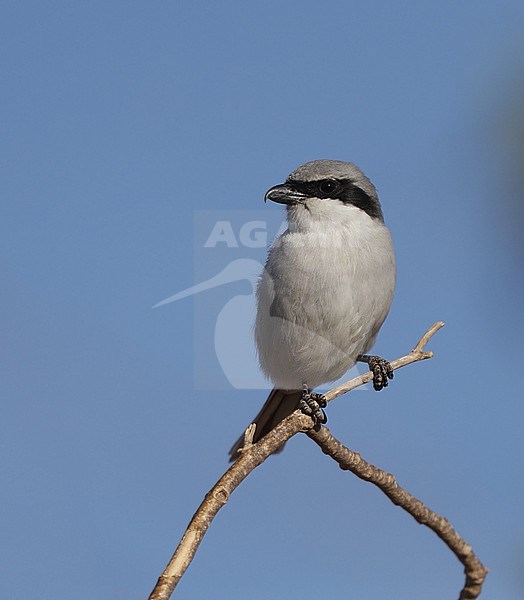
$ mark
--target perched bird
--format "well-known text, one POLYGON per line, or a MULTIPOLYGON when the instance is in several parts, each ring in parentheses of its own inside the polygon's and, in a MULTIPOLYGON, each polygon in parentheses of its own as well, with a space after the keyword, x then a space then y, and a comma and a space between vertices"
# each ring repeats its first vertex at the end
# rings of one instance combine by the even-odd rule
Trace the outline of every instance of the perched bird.
MULTIPOLYGON (((358 361, 366 362, 373 373, 373 385, 377 391, 387 386, 394 375, 389 362, 377 356, 367 356, 389 311, 395 288, 395 256, 390 232, 385 225, 382 210, 375 187, 357 166, 351 163, 333 160, 317 160, 301 165, 289 175, 284 184, 274 186, 265 195, 264 199, 286 205, 288 228, 273 244, 258 285, 255 339, 261 368, 275 386, 255 420, 256 429, 253 441, 258 441, 287 416, 299 408, 319 423, 327 421, 323 409, 327 404, 322 396, 311 392, 316 386, 338 379, 358 361)), ((242 435, 230 450, 231 460, 236 460, 245 441, 242 435)))

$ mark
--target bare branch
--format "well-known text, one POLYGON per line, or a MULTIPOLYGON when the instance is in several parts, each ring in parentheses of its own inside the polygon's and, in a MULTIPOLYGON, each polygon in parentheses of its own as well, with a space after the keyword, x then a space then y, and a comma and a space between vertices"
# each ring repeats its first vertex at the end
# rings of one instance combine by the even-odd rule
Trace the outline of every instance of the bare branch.
MULTIPOLYGON (((168 600, 176 586, 191 562, 208 528, 216 514, 228 500, 230 495, 250 473, 295 434, 302 431, 306 432, 318 443, 320 442, 312 436, 313 419, 296 410, 257 443, 244 449, 240 457, 217 482, 207 495, 191 520, 174 554, 149 597, 149 600, 168 600)), ((391 366, 395 370, 412 363, 431 358, 433 354, 424 350, 425 346, 433 335, 445 324, 439 321, 430 328, 416 345, 412 352, 392 362, 391 366)), ((474 555, 469 545, 464 542, 464 546, 460 546, 459 551, 472 567, 466 572, 471 582, 466 591, 471 594, 475 584, 480 587, 485 576, 485 569, 474 555), (482 579, 479 577, 484 568, 482 579)), ((330 401, 372 380, 372 373, 368 372, 329 391, 325 396, 330 401)), ((252 431, 249 427, 246 431, 246 441, 250 442, 252 438, 252 431)), ((461 595, 461 600, 477 598, 478 595, 461 595)), ((317 435, 324 435, 323 431, 329 432, 323 428, 317 435)), ((448 522, 447 527, 453 531, 448 522)), ((437 517, 446 523, 442 517, 437 517)))
POLYGON ((453 528, 448 520, 432 511, 416 498, 400 486, 393 475, 367 462, 357 453, 350 450, 346 447, 332 435, 328 428, 322 427, 319 431, 309 430, 306 434, 321 447, 323 452, 335 460, 339 465, 341 469, 350 471, 358 477, 375 485, 395 504, 402 508, 414 517, 417 521, 433 530, 446 544, 464 566, 466 581, 458 600, 474 600, 480 595, 483 583, 488 571, 476 556, 472 548, 453 528))
POLYGON ((218 481, 206 496, 191 520, 171 560, 162 574, 148 600, 166 600, 170 597, 178 582, 191 562, 208 528, 216 514, 228 500, 230 495, 251 472, 295 434, 308 429, 312 427, 312 420, 307 416, 297 411, 280 423, 267 435, 256 444, 249 447, 218 481))

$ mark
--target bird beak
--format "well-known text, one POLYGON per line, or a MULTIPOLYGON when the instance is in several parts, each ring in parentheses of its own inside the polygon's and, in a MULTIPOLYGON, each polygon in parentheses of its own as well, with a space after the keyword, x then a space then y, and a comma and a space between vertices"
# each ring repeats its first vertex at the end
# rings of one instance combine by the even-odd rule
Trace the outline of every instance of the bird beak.
POLYGON ((306 199, 307 196, 295 190, 288 184, 280 184, 282 185, 277 185, 268 190, 264 198, 264 202, 271 201, 282 204, 293 205, 303 201, 306 199))

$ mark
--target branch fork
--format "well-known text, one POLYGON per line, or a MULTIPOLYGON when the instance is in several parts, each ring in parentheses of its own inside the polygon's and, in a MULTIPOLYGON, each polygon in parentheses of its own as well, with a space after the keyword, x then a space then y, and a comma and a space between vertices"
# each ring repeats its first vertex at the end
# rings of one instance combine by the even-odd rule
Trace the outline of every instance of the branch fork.
MULTIPOLYGON (((363 480, 373 483, 396 504, 408 512, 420 523, 430 528, 442 539, 463 565, 466 579, 458 600, 475 600, 479 596, 488 571, 476 556, 471 547, 453 528, 445 518, 435 513, 399 485, 394 476, 365 461, 359 454, 350 450, 337 440, 325 426, 314 429, 313 419, 296 410, 258 442, 253 444, 255 425, 251 424, 245 432, 245 445, 240 456, 207 494, 191 520, 176 550, 149 597, 149 600, 168 600, 193 558, 210 524, 217 513, 227 502, 231 494, 250 473, 297 433, 304 432, 328 455, 336 461, 342 469, 350 471, 363 480)), ((389 363, 393 370, 430 358, 434 354, 424 348, 434 334, 444 326, 444 322, 437 322, 423 335, 410 353, 389 363)), ((324 394, 327 403, 372 380, 373 375, 370 371, 348 381, 324 394)))

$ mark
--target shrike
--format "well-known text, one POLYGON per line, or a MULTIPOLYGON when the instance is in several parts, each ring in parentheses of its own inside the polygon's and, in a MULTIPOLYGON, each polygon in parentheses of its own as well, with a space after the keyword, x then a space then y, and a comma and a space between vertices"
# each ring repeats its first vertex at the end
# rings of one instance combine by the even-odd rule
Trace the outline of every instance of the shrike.
MULTIPOLYGON (((258 441, 287 416, 299 408, 319 423, 327 421, 323 409, 327 404, 322 396, 311 392, 316 386, 338 379, 358 361, 366 362, 373 373, 374 389, 380 391, 394 375, 389 362, 377 356, 367 356, 389 311, 395 289, 395 257, 390 233, 385 224, 376 189, 359 168, 351 163, 332 160, 316 160, 302 165, 290 174, 285 183, 270 188, 264 199, 286 205, 288 228, 273 244, 258 285, 255 337, 261 368, 275 386, 255 420, 256 428, 253 442, 258 441)), ((243 445, 243 435, 230 450, 231 460, 236 460, 243 445)))

